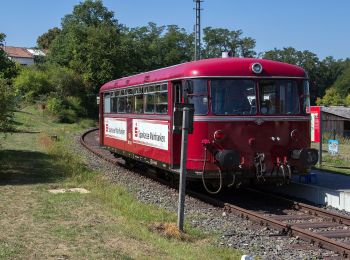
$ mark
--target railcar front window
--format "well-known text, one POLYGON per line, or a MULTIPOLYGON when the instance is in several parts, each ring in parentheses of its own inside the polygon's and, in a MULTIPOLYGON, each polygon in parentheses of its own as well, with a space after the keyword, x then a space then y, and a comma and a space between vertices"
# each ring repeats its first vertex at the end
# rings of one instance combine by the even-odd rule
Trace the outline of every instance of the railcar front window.
POLYGON ((291 115, 300 113, 300 105, 298 89, 298 83, 294 80, 262 80, 259 82, 260 94, 260 109, 262 114, 282 114, 284 115, 289 114, 291 115))
POLYGON ((211 81, 211 87, 212 109, 214 114, 219 115, 252 115, 256 114, 256 100, 255 85, 254 81, 241 79, 242 80, 230 79, 224 79, 216 80, 216 79, 211 81))
POLYGON ((207 84, 207 80, 197 79, 193 80, 191 80, 187 81, 186 88, 187 95, 188 101, 189 103, 194 104, 194 114, 197 115, 206 115, 208 112, 208 97, 207 84))

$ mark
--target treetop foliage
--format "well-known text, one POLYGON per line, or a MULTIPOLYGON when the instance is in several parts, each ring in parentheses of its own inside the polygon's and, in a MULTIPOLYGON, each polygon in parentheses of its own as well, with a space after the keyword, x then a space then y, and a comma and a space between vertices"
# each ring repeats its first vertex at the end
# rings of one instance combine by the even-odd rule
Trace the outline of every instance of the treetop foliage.
POLYGON ((203 56, 206 58, 221 57, 221 53, 225 51, 231 52, 233 57, 253 57, 257 54, 254 50, 256 44, 255 40, 249 37, 241 37, 243 32, 241 30, 231 31, 227 29, 207 27, 203 29, 204 35, 203 39, 205 44, 204 45, 203 56))
POLYGON ((96 1, 88 0, 74 7, 73 13, 65 16, 62 20, 62 29, 60 33, 52 42, 49 49, 48 61, 55 64, 73 69, 77 73, 81 75, 86 85, 89 85, 94 92, 97 93, 98 87, 105 82, 120 75, 121 59, 121 55, 119 47, 120 41, 120 34, 118 25, 113 13, 109 11, 103 6, 102 1, 96 1))
POLYGON ((4 41, 6 37, 6 34, 0 32, 0 46, 2 46, 4 41))
POLYGON ((54 28, 47 30, 49 31, 43 34, 44 35, 39 36, 37 40, 37 44, 38 48, 48 50, 53 40, 59 35, 61 31, 62 30, 57 27, 54 27, 54 28))
POLYGON ((115 19, 113 11, 109 11, 103 4, 102 0, 85 0, 85 1, 75 6, 72 13, 65 16, 62 20, 62 28, 64 29, 68 27, 72 24, 72 25, 76 25, 100 27, 102 25, 117 27, 119 22, 115 19))

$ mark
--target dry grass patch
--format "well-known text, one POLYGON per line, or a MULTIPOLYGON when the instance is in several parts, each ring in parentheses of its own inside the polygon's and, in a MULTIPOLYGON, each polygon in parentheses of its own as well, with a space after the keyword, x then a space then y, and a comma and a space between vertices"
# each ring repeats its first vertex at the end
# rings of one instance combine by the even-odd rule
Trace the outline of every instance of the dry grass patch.
POLYGON ((43 133, 38 136, 38 142, 40 146, 44 148, 49 150, 53 147, 54 141, 55 140, 46 134, 43 133))
POLYGON ((179 230, 176 224, 174 223, 165 223, 157 222, 149 225, 149 229, 154 232, 158 233, 164 237, 169 238, 173 238, 184 241, 192 241, 191 237, 187 234, 179 230))

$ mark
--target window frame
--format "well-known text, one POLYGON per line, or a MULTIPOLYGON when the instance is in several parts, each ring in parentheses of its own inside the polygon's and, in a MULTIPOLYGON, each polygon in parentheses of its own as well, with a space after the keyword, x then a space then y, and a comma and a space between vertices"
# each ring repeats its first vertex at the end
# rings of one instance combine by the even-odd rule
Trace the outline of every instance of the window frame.
POLYGON ((104 104, 104 112, 105 110, 105 96, 109 95, 109 113, 120 114, 136 114, 159 115, 167 115, 169 112, 169 102, 168 81, 163 81, 161 82, 132 86, 131 87, 114 89, 103 92, 104 104), (146 95, 153 95, 153 112, 146 112, 146 95), (125 107, 123 111, 119 110, 120 100, 123 99, 125 104, 124 107, 125 107), (166 107, 165 112, 158 112, 158 105, 166 107), (160 102, 160 95, 166 93, 166 99, 162 98, 164 102, 160 102), (126 110, 129 103, 131 98, 131 111, 126 110), (116 103, 116 109, 112 109, 112 104, 116 103), (141 112, 137 113, 137 108, 142 108, 141 112), (137 106, 136 101, 140 101, 137 106), (143 96, 138 99, 137 96, 143 96))

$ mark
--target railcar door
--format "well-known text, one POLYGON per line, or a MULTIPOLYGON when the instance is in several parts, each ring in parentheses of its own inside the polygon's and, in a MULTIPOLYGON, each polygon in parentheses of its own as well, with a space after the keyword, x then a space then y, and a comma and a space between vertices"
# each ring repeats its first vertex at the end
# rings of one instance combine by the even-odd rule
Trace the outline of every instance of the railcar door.
MULTIPOLYGON (((171 159, 172 168, 179 168, 180 164, 181 150, 181 133, 174 133, 172 128, 172 161, 171 159)), ((172 98, 173 96, 172 105, 172 114, 174 110, 175 103, 183 103, 183 92, 182 81, 175 81, 177 82, 172 82, 172 98)))
POLYGON ((100 93, 99 96, 99 101, 98 99, 99 105, 98 103, 99 107, 99 141, 100 145, 104 145, 104 139, 103 141, 104 135, 104 110, 103 103, 104 105, 103 93, 100 93))

